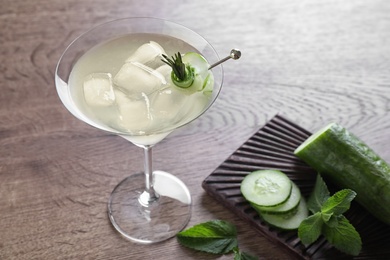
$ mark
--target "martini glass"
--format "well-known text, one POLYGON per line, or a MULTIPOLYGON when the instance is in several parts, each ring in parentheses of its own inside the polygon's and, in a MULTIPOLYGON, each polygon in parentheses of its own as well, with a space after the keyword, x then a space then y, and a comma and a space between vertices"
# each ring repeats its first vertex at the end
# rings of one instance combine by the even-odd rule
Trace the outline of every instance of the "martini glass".
MULTIPOLYGON (((108 204, 108 215, 113 226, 126 238, 139 243, 152 243, 162 241, 174 236, 187 225, 191 214, 191 195, 185 184, 174 175, 160 170, 152 170, 152 147, 173 131, 191 122, 200 116, 210 107, 217 97, 221 89, 223 78, 222 66, 210 68, 213 78, 212 91, 195 99, 190 101, 191 95, 181 95, 186 99, 185 104, 192 102, 192 106, 187 110, 175 105, 181 102, 180 97, 173 102, 165 102, 161 109, 154 108, 155 114, 138 110, 140 106, 129 102, 119 102, 119 97, 126 93, 123 89, 112 91, 116 86, 115 80, 119 81, 117 75, 127 62, 126 57, 135 51, 137 45, 157 42, 166 49, 169 56, 177 52, 185 53, 189 51, 199 52, 211 64, 215 64, 220 60, 215 50, 202 36, 183 26, 166 20, 151 18, 128 18, 112 21, 95 27, 78 37, 70 44, 62 55, 57 65, 55 76, 56 89, 63 104, 75 117, 94 127, 120 136, 144 150, 144 172, 131 174, 117 185, 110 196, 108 204), (104 98, 95 104, 89 105, 87 101, 86 86, 106 92, 104 98), (133 126, 129 127, 120 123, 125 118, 132 120, 133 126)), ((134 83, 140 88, 147 88, 154 71, 144 79, 136 73, 126 74, 122 77, 127 78, 130 85, 134 83)), ((132 99, 137 102, 146 97, 148 103, 157 92, 148 93, 145 89, 142 95, 132 99)), ((94 94, 99 96, 101 92, 94 94)))

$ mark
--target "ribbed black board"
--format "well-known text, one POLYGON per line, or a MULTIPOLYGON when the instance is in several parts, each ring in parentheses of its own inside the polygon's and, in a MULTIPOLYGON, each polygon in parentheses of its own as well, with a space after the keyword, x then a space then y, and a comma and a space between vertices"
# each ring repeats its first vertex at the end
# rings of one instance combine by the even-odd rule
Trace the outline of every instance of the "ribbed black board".
MULTIPOLYGON (((292 256, 302 259, 390 259, 390 228, 373 217, 359 205, 353 202, 351 207, 345 215, 355 227, 361 236, 363 243, 363 248, 359 256, 355 257, 348 256, 339 252, 330 245, 322 237, 314 243, 306 247, 301 243, 295 231, 283 231, 269 226, 261 220, 256 212, 242 196, 240 190, 240 184, 243 178, 252 171, 260 169, 277 169, 283 171, 299 186, 304 196, 308 197, 313 188, 316 175, 315 171, 295 156, 292 152, 312 134, 308 131, 280 115, 276 115, 241 146, 203 181, 202 186, 206 192, 253 226, 258 232, 287 250, 292 256)), ((333 188, 329 187, 332 193, 333 188)))

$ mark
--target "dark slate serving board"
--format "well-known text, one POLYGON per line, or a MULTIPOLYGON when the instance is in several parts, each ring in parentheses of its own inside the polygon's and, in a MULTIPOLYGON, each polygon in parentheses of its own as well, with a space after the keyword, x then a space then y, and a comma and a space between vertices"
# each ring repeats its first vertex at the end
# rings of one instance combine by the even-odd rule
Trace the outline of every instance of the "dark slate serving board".
MULTIPOLYGON (((300 259, 390 259, 390 228, 373 217, 354 201, 345 215, 355 227, 360 234, 363 242, 363 248, 359 256, 355 257, 348 256, 335 249, 322 237, 314 243, 306 247, 300 242, 296 231, 283 231, 269 226, 261 220, 256 212, 242 196, 240 190, 240 184, 243 178, 252 171, 260 169, 278 169, 287 174, 300 188, 303 195, 307 198, 313 188, 316 175, 315 171, 295 156, 293 152, 311 133, 281 115, 276 115, 243 144, 202 182, 202 186, 206 192, 255 228, 259 233, 288 251, 294 257, 300 259)), ((331 193, 335 191, 328 183, 331 193)))

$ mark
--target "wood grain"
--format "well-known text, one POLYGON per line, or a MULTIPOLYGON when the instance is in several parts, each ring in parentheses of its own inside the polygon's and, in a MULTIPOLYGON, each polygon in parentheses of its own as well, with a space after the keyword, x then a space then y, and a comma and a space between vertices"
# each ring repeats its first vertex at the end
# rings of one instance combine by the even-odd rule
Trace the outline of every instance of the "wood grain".
POLYGON ((125 240, 110 226, 106 211, 108 196, 115 185, 126 176, 142 169, 142 151, 120 138, 91 128, 70 115, 62 105, 56 93, 54 82, 55 66, 62 52, 73 39, 92 26, 114 19, 132 16, 151 16, 168 19, 186 25, 208 39, 222 57, 234 47, 240 48, 243 54, 239 61, 230 61, 224 64, 225 75, 224 86, 218 100, 206 114, 192 124, 174 133, 154 148, 155 168, 172 172, 185 181, 192 193, 194 204, 190 225, 216 218, 228 220, 238 226, 240 247, 264 259, 286 259, 288 254, 258 234, 246 223, 208 195, 200 186, 203 180, 258 129, 278 112, 310 131, 314 131, 330 121, 337 121, 359 136, 390 163, 390 151, 387 144, 390 139, 390 2, 384 0, 308 1, 263 0, 253 1, 214 0, 118 1, 2 0, 0 13, 0 259, 233 259, 232 255, 218 257, 192 251, 179 246, 175 239, 149 246, 141 246, 125 240))

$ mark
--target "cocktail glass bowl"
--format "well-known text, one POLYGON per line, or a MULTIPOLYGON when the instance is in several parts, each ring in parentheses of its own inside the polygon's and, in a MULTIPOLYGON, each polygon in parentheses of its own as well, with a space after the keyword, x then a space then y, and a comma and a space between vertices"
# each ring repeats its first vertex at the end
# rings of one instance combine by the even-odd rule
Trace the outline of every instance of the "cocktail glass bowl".
POLYGON ((108 216, 114 227, 125 237, 133 241, 141 243, 151 243, 163 241, 174 236, 186 226, 191 216, 191 195, 185 184, 175 176, 164 171, 157 170, 153 171, 152 166, 152 147, 174 130, 193 121, 204 113, 216 99, 221 89, 223 78, 223 70, 221 65, 212 69, 214 80, 214 87, 206 105, 191 118, 171 125, 166 124, 160 129, 155 127, 153 132, 134 132, 116 128, 108 124, 103 124, 96 120, 81 107, 72 89, 78 87, 70 84, 70 76, 78 60, 86 53, 97 45, 122 36, 153 35, 162 35, 180 39, 192 46, 212 64, 218 61, 219 57, 213 47, 201 36, 190 29, 170 21, 153 18, 126 18, 105 23, 91 29, 77 38, 68 46, 58 62, 55 75, 56 89, 63 104, 73 115, 82 121, 94 127, 123 137, 144 150, 144 172, 131 174, 117 185, 110 196, 108 204, 108 216))

